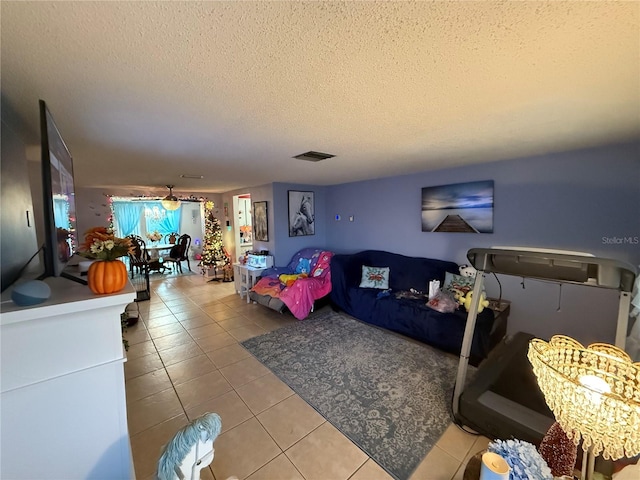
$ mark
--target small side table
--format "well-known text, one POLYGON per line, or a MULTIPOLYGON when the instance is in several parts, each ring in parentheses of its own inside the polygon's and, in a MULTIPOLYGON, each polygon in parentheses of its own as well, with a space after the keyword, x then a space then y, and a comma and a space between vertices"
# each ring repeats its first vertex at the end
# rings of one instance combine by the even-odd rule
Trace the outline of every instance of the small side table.
POLYGON ((239 280, 238 284, 239 286, 238 292, 241 298, 243 298, 245 294, 246 296, 247 303, 250 303, 249 292, 251 288, 255 285, 257 279, 266 268, 261 268, 251 267, 244 265, 237 264, 237 268, 239 276, 239 280))

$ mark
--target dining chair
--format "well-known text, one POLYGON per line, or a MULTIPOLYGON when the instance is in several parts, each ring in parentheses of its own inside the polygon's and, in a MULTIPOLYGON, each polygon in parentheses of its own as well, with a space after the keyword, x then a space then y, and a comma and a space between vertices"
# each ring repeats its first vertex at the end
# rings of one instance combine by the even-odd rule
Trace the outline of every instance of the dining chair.
POLYGON ((182 262, 186 260, 189 271, 191 271, 189 256, 189 250, 191 241, 191 237, 187 234, 182 234, 178 239, 175 245, 170 249, 169 256, 164 259, 165 263, 171 262, 175 264, 181 274, 182 272, 182 262))
POLYGON ((166 244, 175 244, 180 235, 176 232, 175 232, 167 234, 164 238, 166 244))
POLYGON ((137 269, 139 273, 144 273, 144 270, 149 268, 150 255, 147 250, 145 241, 140 236, 134 235, 127 236, 131 241, 133 246, 133 252, 128 254, 129 262, 129 269, 132 280, 134 276, 134 270, 137 269))

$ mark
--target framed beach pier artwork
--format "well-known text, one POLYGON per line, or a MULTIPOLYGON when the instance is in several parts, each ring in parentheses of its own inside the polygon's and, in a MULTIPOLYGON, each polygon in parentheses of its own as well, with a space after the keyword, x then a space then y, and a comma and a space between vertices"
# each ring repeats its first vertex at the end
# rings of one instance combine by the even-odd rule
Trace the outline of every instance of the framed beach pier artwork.
POLYGON ((471 182, 422 188, 422 232, 489 233, 493 232, 494 180, 471 182))

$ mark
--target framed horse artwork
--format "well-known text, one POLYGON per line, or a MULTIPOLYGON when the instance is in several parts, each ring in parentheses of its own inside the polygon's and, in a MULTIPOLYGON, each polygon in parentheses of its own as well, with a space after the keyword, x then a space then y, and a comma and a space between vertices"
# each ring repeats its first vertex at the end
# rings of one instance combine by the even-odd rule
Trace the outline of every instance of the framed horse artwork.
POLYGON ((258 202, 253 202, 253 217, 254 239, 257 241, 268 241, 268 226, 267 205, 267 201, 262 201, 258 202))
POLYGON ((315 227, 314 192, 297 191, 289 190, 288 193, 289 236, 291 237, 311 235, 315 235, 315 227))

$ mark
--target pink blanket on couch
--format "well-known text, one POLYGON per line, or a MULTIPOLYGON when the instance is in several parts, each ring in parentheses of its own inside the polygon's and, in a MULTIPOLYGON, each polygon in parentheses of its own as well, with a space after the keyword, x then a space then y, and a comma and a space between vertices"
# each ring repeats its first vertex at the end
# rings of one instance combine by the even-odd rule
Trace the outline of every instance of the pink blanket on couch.
POLYGON ((264 277, 258 281, 252 290, 262 295, 269 295, 275 298, 279 298, 297 319, 301 320, 307 317, 313 308, 314 301, 329 294, 331 289, 330 260, 333 254, 332 252, 322 251, 318 259, 316 264, 309 277, 297 279, 291 286, 284 288, 278 278, 272 277, 264 277))

